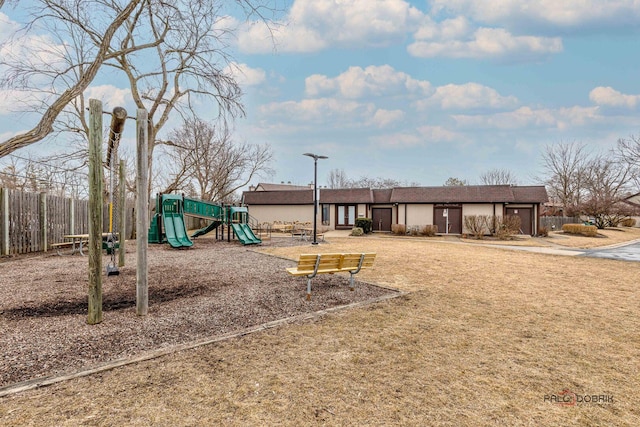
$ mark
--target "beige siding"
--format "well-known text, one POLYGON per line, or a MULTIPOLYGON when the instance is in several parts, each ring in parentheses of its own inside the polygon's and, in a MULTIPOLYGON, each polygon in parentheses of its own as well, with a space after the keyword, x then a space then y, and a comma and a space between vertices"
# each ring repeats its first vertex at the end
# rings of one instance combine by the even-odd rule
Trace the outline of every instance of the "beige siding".
MULTIPOLYGON (((462 209, 462 216, 463 214, 462 223, 462 233, 468 233, 471 231, 465 227, 465 222, 464 217, 473 215, 480 216, 484 216, 493 217, 494 212, 496 216, 501 216, 502 212, 502 204, 495 205, 495 212, 494 209, 494 204, 463 204, 462 209)), ((485 233, 489 234, 490 230, 487 228, 485 233)))
MULTIPOLYGON (((462 208, 462 213, 463 217, 470 215, 485 215, 494 216, 494 204, 464 204, 462 208)), ((495 212, 497 216, 497 214, 502 212, 501 207, 499 211, 497 207, 495 212)))
POLYGON ((367 210, 367 205, 365 204, 358 204, 357 207, 357 218, 366 218, 370 217, 370 216, 367 210))
MULTIPOLYGON (((313 221, 313 205, 273 205, 269 206, 265 205, 254 205, 248 207, 249 214, 259 222, 267 222, 271 223, 276 221, 291 222, 302 222, 313 221)), ((318 214, 320 219, 321 212, 319 210, 318 214)))
POLYGON ((396 222, 394 222, 394 223, 406 225, 405 220, 406 204, 399 204, 397 208, 397 213, 396 222))
POLYGON ((434 204, 412 204, 407 206, 407 214, 406 216, 407 226, 429 225, 433 224, 433 220, 434 204))

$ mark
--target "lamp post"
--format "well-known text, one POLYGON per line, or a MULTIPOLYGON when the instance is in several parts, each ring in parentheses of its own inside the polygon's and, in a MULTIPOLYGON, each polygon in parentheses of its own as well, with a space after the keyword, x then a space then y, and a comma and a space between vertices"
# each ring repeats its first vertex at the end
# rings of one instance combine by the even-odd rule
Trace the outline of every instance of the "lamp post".
POLYGON ((304 153, 303 155, 310 157, 314 159, 314 198, 313 196, 314 204, 313 232, 313 240, 312 245, 318 245, 317 238, 317 212, 318 208, 317 191, 317 163, 318 159, 328 159, 327 156, 318 155, 310 153, 304 153))

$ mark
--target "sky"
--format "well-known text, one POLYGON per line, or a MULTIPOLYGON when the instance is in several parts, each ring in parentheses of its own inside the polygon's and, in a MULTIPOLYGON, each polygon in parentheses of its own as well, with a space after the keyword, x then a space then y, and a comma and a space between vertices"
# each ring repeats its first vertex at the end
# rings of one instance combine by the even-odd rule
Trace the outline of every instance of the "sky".
MULTIPOLYGON (((237 29, 230 50, 235 60, 234 71, 243 89, 246 117, 235 121, 235 140, 272 146, 274 176, 254 178, 253 182, 288 182, 301 185, 313 182, 313 160, 302 155, 308 152, 329 157, 318 161, 318 185, 326 185, 329 170, 342 170, 351 180, 363 177, 395 179, 403 184, 442 185, 450 176, 478 185, 482 174, 492 169, 510 170, 521 185, 539 184, 544 175, 541 152, 549 145, 572 142, 584 143, 595 154, 611 149, 619 139, 640 135, 640 0, 295 0, 278 3, 283 7, 268 30, 262 21, 246 21, 240 16, 229 16, 226 22, 237 29)), ((36 120, 16 111, 12 93, 0 93, 0 139, 32 127, 36 120)), ((110 106, 130 101, 126 81, 96 82, 88 92, 110 106)), ((0 13, 0 40, 20 17, 19 11, 5 6, 0 13)))

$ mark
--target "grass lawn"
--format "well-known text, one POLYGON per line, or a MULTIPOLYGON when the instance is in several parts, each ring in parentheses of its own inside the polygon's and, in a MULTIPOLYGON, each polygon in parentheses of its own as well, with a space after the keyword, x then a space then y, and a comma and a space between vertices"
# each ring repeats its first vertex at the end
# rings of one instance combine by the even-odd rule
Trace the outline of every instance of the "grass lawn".
MULTIPOLYGON (((375 266, 358 274, 359 279, 400 289, 409 293, 399 298, 241 337, 0 399, 0 425, 168 425, 295 425, 536 426, 640 426, 640 366, 639 303, 640 263, 513 251, 504 248, 444 242, 438 239, 330 238, 330 244, 304 247, 269 248, 271 254, 295 259, 299 253, 369 251, 378 252, 375 266), (559 405, 553 398, 567 398, 576 405, 559 405), (603 403, 585 402, 591 395, 602 396, 603 403)), ((305 283, 301 278, 301 299, 305 283)))

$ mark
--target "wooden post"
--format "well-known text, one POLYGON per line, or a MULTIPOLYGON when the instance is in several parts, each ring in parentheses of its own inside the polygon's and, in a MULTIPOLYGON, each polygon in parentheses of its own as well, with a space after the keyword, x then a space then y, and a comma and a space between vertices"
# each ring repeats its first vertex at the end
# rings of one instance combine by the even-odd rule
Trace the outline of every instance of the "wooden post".
POLYGON ((102 322, 102 236, 103 218, 102 145, 102 102, 95 99, 90 99, 89 136, 89 241, 88 245, 89 253, 88 259, 89 267, 88 312, 87 324, 95 324, 102 322))
POLYGON ((0 209, 1 216, 0 219, 0 225, 2 228, 2 234, 3 238, 0 246, 2 255, 9 255, 10 242, 9 237, 9 193, 8 189, 4 188, 0 188, 0 202, 2 205, 2 209, 0 209))
POLYGON ((118 253, 119 257, 118 262, 118 266, 121 267, 125 266, 126 240, 126 187, 125 164, 124 160, 120 160, 119 167, 119 192, 118 196, 119 216, 119 246, 118 253))
POLYGON ((136 126, 137 134, 137 168, 136 189, 137 193, 136 202, 136 244, 137 256, 136 309, 137 315, 143 316, 147 315, 148 309, 148 267, 147 263, 148 231, 148 213, 149 209, 148 202, 148 114, 145 109, 138 109, 136 126))
POLYGON ((71 234, 75 234, 75 201, 72 197, 69 201, 70 215, 69 228, 68 233, 71 234))
POLYGON ((39 214, 41 231, 41 246, 43 252, 47 252, 48 246, 47 223, 48 223, 47 212, 47 194, 44 192, 40 192, 40 199, 39 204, 40 210, 39 214))

